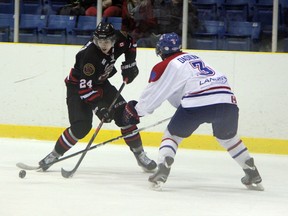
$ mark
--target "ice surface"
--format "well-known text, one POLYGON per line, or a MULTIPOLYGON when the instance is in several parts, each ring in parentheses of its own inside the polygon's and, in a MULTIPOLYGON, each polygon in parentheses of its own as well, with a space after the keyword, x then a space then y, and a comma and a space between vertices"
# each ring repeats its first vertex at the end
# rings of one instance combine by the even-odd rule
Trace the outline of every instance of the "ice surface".
MULTIPOLYGON (((179 149, 169 177, 161 192, 150 190, 148 180, 149 174, 142 171, 127 146, 109 144, 88 152, 78 170, 72 178, 66 179, 62 177, 60 171, 61 167, 69 170, 73 168, 79 156, 60 162, 51 167, 48 172, 44 173, 29 171, 24 179, 17 177, 20 170, 14 165, 18 162, 23 162, 32 165, 37 165, 38 161, 48 154, 54 146, 54 142, 14 139, 0 139, 0 216, 125 216, 241 216, 283 216, 288 214, 288 155, 252 154, 263 179, 264 192, 247 190, 239 181, 244 174, 236 162, 234 162, 226 152, 186 150, 179 149)), ((158 154, 158 149, 151 147, 145 149, 149 157, 156 159, 158 154)), ((87 144, 78 144, 65 155, 85 148, 87 144)))

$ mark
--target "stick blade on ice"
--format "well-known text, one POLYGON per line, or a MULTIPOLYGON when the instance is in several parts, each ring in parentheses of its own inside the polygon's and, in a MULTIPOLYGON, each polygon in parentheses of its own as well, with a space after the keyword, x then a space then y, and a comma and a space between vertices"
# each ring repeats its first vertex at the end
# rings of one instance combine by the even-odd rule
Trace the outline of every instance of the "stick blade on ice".
POLYGON ((28 170, 38 170, 42 167, 38 166, 31 166, 20 162, 16 164, 17 167, 21 169, 28 170))

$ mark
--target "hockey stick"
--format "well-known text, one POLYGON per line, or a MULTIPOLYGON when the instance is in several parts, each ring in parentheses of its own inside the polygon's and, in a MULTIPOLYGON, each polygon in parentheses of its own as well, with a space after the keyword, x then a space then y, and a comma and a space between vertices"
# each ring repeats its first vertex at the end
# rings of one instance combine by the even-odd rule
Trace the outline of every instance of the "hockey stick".
MULTIPOLYGON (((61 173, 63 177, 68 178, 73 176, 73 175, 77 170, 85 156, 87 152, 86 150, 81 156, 78 161, 74 168, 73 169, 69 171, 62 168, 61 169, 61 173)), ((93 142, 100 130, 103 124, 105 119, 103 117, 101 121, 99 124, 90 140, 87 145, 85 149, 89 149, 93 142)), ((122 91, 126 84, 127 80, 124 80, 122 84, 115 97, 113 101, 108 109, 108 112, 109 114, 113 107, 120 95, 122 91)))
POLYGON ((86 148, 82 150, 69 155, 58 159, 58 160, 49 163, 41 166, 30 166, 20 162, 21 163, 17 163, 16 166, 22 169, 29 170, 39 170, 44 166, 50 166, 54 164, 62 161, 73 157, 86 152, 90 151, 94 149, 112 142, 120 139, 124 139, 132 136, 140 132, 158 125, 163 123, 171 119, 171 117, 164 119, 153 124, 130 132, 124 135, 121 135, 117 137, 110 139, 101 143, 95 144, 94 146, 90 147, 87 150, 86 148))

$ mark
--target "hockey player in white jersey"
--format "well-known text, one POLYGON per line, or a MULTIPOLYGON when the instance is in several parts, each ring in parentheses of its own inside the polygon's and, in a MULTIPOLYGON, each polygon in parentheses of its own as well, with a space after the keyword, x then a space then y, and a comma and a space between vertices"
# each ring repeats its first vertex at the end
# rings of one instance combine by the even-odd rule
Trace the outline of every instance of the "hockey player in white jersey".
POLYGON ((139 117, 150 114, 166 100, 167 100, 177 109, 166 129, 159 149, 158 162, 158 170, 148 178, 154 189, 161 189, 163 184, 167 181, 179 144, 185 138, 190 136, 201 124, 206 123, 212 124, 213 134, 221 146, 223 146, 244 171, 245 175, 240 181, 249 189, 258 190, 265 190, 261 184, 262 180, 252 158, 249 154, 248 150, 237 134, 238 124, 238 108, 236 98, 228 84, 227 77, 215 69, 198 56, 181 51, 181 38, 175 33, 168 33, 161 36, 156 46, 156 54, 161 57, 163 61, 155 65, 152 70, 150 75, 149 84, 142 93, 138 101, 130 101, 126 106, 125 118, 129 124, 139 123, 139 117))

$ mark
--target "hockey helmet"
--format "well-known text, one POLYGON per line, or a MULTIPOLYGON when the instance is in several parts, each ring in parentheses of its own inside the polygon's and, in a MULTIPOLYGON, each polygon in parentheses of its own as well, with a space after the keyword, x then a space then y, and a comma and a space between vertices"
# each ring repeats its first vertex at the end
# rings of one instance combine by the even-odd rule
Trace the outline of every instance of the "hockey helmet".
POLYGON ((98 38, 99 39, 106 39, 110 37, 115 35, 115 30, 112 24, 110 23, 100 22, 97 26, 95 31, 94 32, 94 36, 98 38))
POLYGON ((97 25, 95 32, 94 30, 93 39, 93 41, 95 45, 99 47, 102 51, 102 52, 107 53, 111 48, 114 44, 116 40, 115 30, 112 24, 111 23, 101 22, 97 25))
POLYGON ((156 45, 156 54, 157 56, 161 56, 162 58, 163 59, 170 55, 171 54, 181 51, 181 38, 175 33, 174 32, 170 33, 162 34, 159 39, 159 40, 156 45))

